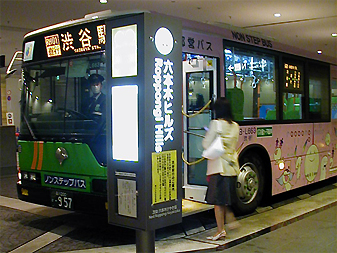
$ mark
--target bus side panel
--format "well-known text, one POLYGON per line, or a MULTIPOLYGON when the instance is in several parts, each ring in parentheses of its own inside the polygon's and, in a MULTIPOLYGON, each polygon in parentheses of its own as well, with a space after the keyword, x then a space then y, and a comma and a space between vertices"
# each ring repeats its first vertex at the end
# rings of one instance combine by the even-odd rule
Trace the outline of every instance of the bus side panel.
POLYGON ((19 145, 21 146, 21 151, 19 154, 21 170, 38 170, 55 172, 59 172, 83 175, 101 176, 106 177, 106 167, 99 165, 87 144, 78 143, 44 142, 19 141, 19 145), (64 152, 62 160, 56 155, 58 148, 63 148, 64 152))
POLYGON ((317 147, 314 143, 314 129, 313 124, 290 124, 286 125, 282 125, 274 126, 274 150, 269 150, 272 158, 271 164, 272 168, 272 195, 276 194, 296 188, 306 185, 314 180, 318 170, 319 156, 317 147), (308 159, 307 154, 310 154, 310 159, 308 159))
POLYGON ((49 187, 62 189, 66 189, 74 191, 80 191, 91 192, 92 182, 92 178, 106 179, 106 167, 99 165, 87 144, 67 143, 62 143, 58 142, 54 143, 48 142, 47 143, 41 142, 19 141, 19 145, 21 146, 19 156, 19 164, 21 172, 36 173, 38 180, 38 185, 45 187, 49 187), (59 148, 62 148, 61 155, 56 153, 60 153, 59 148))
POLYGON ((335 150, 337 142, 336 131, 336 122, 332 123, 317 123, 277 125, 267 126, 241 126, 240 129, 239 147, 238 148, 239 152, 250 145, 258 144, 264 147, 267 151, 271 160, 272 186, 272 195, 284 192, 292 189, 301 187, 330 177, 336 175, 337 169, 337 161, 335 155, 335 150))

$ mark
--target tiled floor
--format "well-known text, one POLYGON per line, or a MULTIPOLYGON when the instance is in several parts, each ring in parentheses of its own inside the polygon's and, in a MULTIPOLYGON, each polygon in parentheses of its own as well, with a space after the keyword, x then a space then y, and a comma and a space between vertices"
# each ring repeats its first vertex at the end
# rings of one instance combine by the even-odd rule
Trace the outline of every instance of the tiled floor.
MULTIPOLYGON (((168 228, 164 231, 156 231, 156 253, 181 252, 213 252, 221 250, 225 252, 248 252, 252 253, 277 252, 337 252, 337 183, 333 183, 322 190, 307 193, 296 197, 296 200, 278 204, 259 209, 257 213, 240 219, 241 228, 233 231, 228 231, 227 239, 214 242, 205 239, 216 232, 214 226, 205 226, 205 220, 194 220, 188 216, 183 220, 191 225, 183 224, 184 229, 169 233, 168 228)), ((136 246, 133 239, 128 242, 120 243, 115 246, 105 246, 99 243, 92 243, 93 247, 79 247, 78 240, 74 240, 74 232, 78 236, 78 227, 72 232, 72 227, 66 227, 61 224, 74 224, 67 221, 76 216, 67 215, 61 210, 49 208, 20 201, 16 199, 0 196, 1 236, 0 245, 3 249, 8 243, 14 243, 14 246, 8 246, 4 252, 18 253, 41 252, 66 252, 89 253, 136 252, 136 246), (55 222, 49 223, 50 228, 42 221, 52 218, 55 222), (65 248, 69 243, 73 243, 75 247, 65 248), (17 228, 5 224, 17 224, 17 228), (11 212, 6 215, 6 211, 11 212), (22 239, 22 241, 15 240, 22 239)), ((82 240, 91 236, 97 240, 103 239, 97 237, 98 231, 93 230, 92 235, 86 235, 82 240)))
POLYGON ((285 252, 289 253, 294 252, 311 252, 324 253, 322 252, 330 253, 337 252, 337 205, 330 208, 306 217, 298 221, 248 241, 225 250, 226 253, 247 252, 261 252, 265 253, 278 252, 285 252))
MULTIPOLYGON (((206 237, 214 233, 215 228, 178 238, 168 238, 156 241, 156 253, 179 252, 199 252, 203 251, 212 252, 223 250, 225 252, 247 252, 251 253, 286 252, 327 252, 332 253, 337 251, 337 185, 334 183, 334 188, 311 196, 307 196, 300 200, 275 208, 269 209, 265 212, 250 216, 240 220, 242 227, 238 230, 230 231, 226 239, 214 242, 206 240, 206 237)), ((135 245, 123 245, 123 246, 99 248, 75 251, 79 253, 128 252, 135 252, 135 245)))

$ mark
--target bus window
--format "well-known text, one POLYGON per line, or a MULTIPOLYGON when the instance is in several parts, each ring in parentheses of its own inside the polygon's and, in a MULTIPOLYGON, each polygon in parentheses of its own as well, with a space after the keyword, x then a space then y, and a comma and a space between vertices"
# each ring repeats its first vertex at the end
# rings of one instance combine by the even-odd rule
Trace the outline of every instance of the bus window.
POLYGON ((330 115, 329 114, 329 71, 330 66, 326 66, 319 64, 313 63, 309 63, 309 118, 312 119, 329 120, 330 115))
POLYGON ((284 93, 283 96, 283 102, 284 100, 283 109, 283 119, 291 120, 292 119, 302 119, 302 94, 290 93, 284 93))
POLYGON ((261 53, 244 50, 232 47, 225 47, 225 67, 226 97, 231 101, 234 120, 236 121, 249 120, 277 120, 276 105, 276 92, 275 63, 275 57, 261 53))
POLYGON ((304 91, 304 81, 303 75, 304 71, 304 66, 303 62, 298 61, 291 59, 285 59, 283 65, 283 81, 282 85, 283 95, 283 120, 296 120, 304 118, 302 114, 304 91))
MULTIPOLYGON (((105 152, 99 152, 105 144, 105 116, 103 115, 98 119, 87 113, 87 109, 90 98, 92 96, 88 82, 88 77, 93 73, 105 75, 106 70, 104 56, 101 54, 87 56, 66 60, 57 60, 44 63, 32 64, 24 67, 24 84, 25 88, 22 94, 22 102, 21 107, 23 115, 26 119, 21 128, 21 139, 30 140, 35 137, 48 141, 81 141, 89 144, 100 163, 106 163, 105 152)), ((102 94, 107 94, 107 88, 104 81, 102 94)))

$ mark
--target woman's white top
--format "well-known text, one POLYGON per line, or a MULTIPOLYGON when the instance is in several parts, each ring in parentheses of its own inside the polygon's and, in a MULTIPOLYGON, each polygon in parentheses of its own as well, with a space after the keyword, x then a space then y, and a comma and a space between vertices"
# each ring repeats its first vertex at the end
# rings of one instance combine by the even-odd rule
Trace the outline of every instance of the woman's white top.
POLYGON ((223 141, 224 146, 225 150, 225 154, 217 159, 207 161, 207 171, 206 175, 218 174, 219 173, 223 176, 236 176, 239 174, 239 170, 238 155, 236 151, 236 146, 238 141, 239 133, 239 125, 235 122, 230 123, 225 120, 212 120, 209 125, 209 129, 206 133, 205 137, 202 142, 202 145, 204 149, 208 148, 216 137, 219 131, 218 129, 222 129, 220 134, 223 141), (221 128, 217 125, 221 123, 221 128))

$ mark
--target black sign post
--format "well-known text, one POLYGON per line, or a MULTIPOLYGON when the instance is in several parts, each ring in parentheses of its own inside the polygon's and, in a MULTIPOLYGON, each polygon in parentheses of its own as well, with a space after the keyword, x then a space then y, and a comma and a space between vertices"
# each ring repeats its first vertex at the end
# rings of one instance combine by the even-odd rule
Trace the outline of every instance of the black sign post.
POLYGON ((106 22, 107 41, 106 45, 107 67, 108 71, 107 82, 109 89, 107 108, 108 183, 109 223, 130 228, 136 229, 136 252, 154 252, 155 238, 155 230, 182 222, 182 173, 181 169, 182 127, 181 105, 182 101, 182 81, 181 58, 182 46, 181 42, 182 34, 181 22, 159 14, 145 13, 139 13, 111 19, 106 22))

